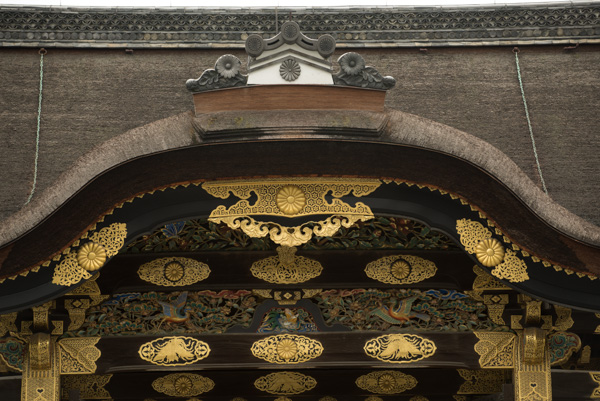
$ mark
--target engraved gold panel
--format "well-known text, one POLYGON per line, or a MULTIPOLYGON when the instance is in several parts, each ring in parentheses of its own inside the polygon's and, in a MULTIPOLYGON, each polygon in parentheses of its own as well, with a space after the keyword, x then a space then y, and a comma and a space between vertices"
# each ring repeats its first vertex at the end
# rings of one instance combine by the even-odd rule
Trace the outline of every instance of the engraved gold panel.
POLYGON ((369 278, 388 284, 411 284, 420 282, 434 276, 437 272, 437 268, 433 262, 416 256, 408 255, 394 255, 381 258, 367 264, 365 272, 369 278))
POLYGON ((211 379, 197 374, 185 373, 174 373, 154 380, 152 384, 153 389, 168 396, 181 397, 196 396, 207 392, 213 389, 215 384, 211 379))
POLYGON ((519 258, 513 250, 508 249, 503 252, 503 260, 501 264, 499 244, 494 245, 497 240, 492 241, 492 234, 490 230, 484 227, 481 223, 467 219, 461 219, 456 222, 456 227, 460 240, 466 251, 477 256, 481 264, 497 263, 490 266, 495 266, 491 272, 495 277, 513 282, 522 282, 528 280, 527 266, 523 260, 519 258), (482 255, 480 258, 478 252, 482 255))
POLYGON ((47 358, 50 362, 46 369, 32 369, 30 360, 33 351, 26 352, 23 367, 21 391, 21 401, 60 401, 60 377, 59 362, 57 356, 57 347, 55 346, 54 339, 50 339, 47 351, 47 358))
POLYGON ((138 272, 139 277, 143 280, 159 286, 182 286, 191 285, 204 280, 209 277, 211 271, 208 265, 190 258, 176 257, 169 257, 165 258, 160 258, 144 264, 139 267, 138 272))
POLYGON ((411 363, 433 356, 437 348, 433 341, 417 335, 411 334, 387 334, 367 341, 364 347, 365 353, 369 356, 385 362, 394 363, 411 363))
POLYGON ((460 394, 494 394, 502 391, 502 386, 505 381, 504 376, 504 372, 500 370, 477 370, 457 369, 458 373, 465 381, 460 387, 457 393, 460 394))
POLYGON ((356 381, 356 385, 360 388, 367 391, 378 394, 398 394, 414 388, 418 383, 416 378, 410 375, 395 371, 389 370, 383 371, 375 371, 359 377, 356 381))
POLYGON ((29 365, 32 371, 40 371, 49 370, 53 362, 52 360, 53 354, 54 344, 49 334, 43 333, 36 333, 29 338, 29 365))
POLYGON ((96 372, 96 362, 101 356, 101 352, 96 346, 100 339, 99 337, 77 337, 75 338, 67 338, 63 339, 58 342, 59 349, 60 367, 61 374, 87 374, 96 372))
POLYGON ((0 315, 0 337, 2 337, 9 332, 12 331, 16 332, 18 329, 16 325, 17 312, 13 312, 8 314, 0 315))
POLYGON ((376 190, 382 183, 378 180, 363 179, 298 177, 296 178, 276 178, 258 181, 224 181, 206 182, 202 186, 209 194, 225 200, 232 194, 240 199, 236 204, 228 208, 222 205, 213 210, 208 219, 214 222, 227 224, 232 229, 242 229, 248 236, 257 238, 269 236, 275 243, 288 246, 296 246, 308 242, 313 235, 324 236, 331 236, 342 227, 349 227, 358 221, 365 221, 374 217, 370 208, 362 202, 356 202, 354 207, 339 199, 352 193, 355 197, 365 196, 376 190), (256 216, 295 217, 329 215, 326 219, 317 221, 315 226, 311 228, 306 222, 298 226, 288 226, 270 221, 264 221, 256 216), (249 199, 254 192, 257 198, 255 204, 250 204, 249 199), (330 203, 325 199, 329 193, 333 198, 330 203))
POLYGON ((65 299, 64 304, 65 308, 68 313, 70 322, 67 331, 76 330, 81 327, 85 320, 85 315, 86 311, 90 306, 90 299, 65 299))
POLYGON ((193 338, 187 337, 172 336, 160 338, 144 344, 140 348, 138 352, 142 359, 156 365, 169 366, 180 366, 195 363, 207 357, 210 352, 210 348, 207 343, 193 338))
MULTIPOLYGON (((516 350, 513 374, 513 381, 515 389, 515 400, 519 400, 552 401, 551 380, 551 373, 548 352, 542 352, 542 357, 540 362, 536 363, 526 363, 524 355, 524 347, 518 346, 516 350)), ((518 338, 523 342, 523 333, 518 338)))
POLYGON ((281 246, 277 248, 278 256, 274 256, 265 258, 253 263, 250 270, 253 276, 260 279, 271 283, 280 284, 295 284, 305 282, 320 275, 322 271, 322 267, 319 262, 305 257, 295 255, 298 248, 294 247, 281 246))
POLYGON ((70 375, 62 376, 61 380, 62 382, 61 391, 63 400, 68 400, 70 395, 70 390, 78 390, 81 399, 90 400, 106 400, 111 398, 110 393, 105 388, 112 377, 112 373, 105 375, 70 375))
POLYGON ((500 332, 474 332, 474 334, 479 340, 474 347, 475 352, 480 356, 479 363, 482 368, 508 369, 513 367, 513 356, 515 352, 516 344, 516 337, 514 333, 500 332))
POLYGON ((303 336, 291 334, 282 334, 268 337, 254 342, 251 348, 252 354, 256 357, 271 363, 282 364, 293 364, 306 362, 320 356, 323 351, 323 346, 319 341, 303 336))
POLYGON ((574 321, 571 316, 572 311, 570 308, 557 305, 553 305, 557 315, 557 318, 555 322, 554 327, 557 331, 565 331, 572 327, 574 323, 574 321))
POLYGON ((269 374, 261 377, 253 383, 258 390, 277 395, 288 395, 299 394, 312 389, 316 386, 317 382, 313 377, 296 372, 283 371, 269 374))

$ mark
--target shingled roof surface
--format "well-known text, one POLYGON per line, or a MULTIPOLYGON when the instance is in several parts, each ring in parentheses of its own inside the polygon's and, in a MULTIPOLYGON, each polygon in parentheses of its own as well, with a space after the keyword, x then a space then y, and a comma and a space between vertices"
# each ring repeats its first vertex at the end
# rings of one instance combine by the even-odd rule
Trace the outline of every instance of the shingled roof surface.
MULTIPOLYGON (((600 174, 598 129, 600 102, 600 5, 580 5, 470 9, 406 9, 292 10, 292 17, 309 37, 332 32, 339 46, 333 60, 350 49, 358 52, 383 74, 395 77, 398 85, 388 93, 385 106, 445 124, 487 141, 510 157, 536 185, 541 186, 521 95, 513 47, 518 45, 521 73, 542 172, 551 198, 572 212, 600 226, 600 174)), ((41 55, 37 51, 42 46, 48 51, 44 58, 37 180, 32 206, 49 188, 61 192, 57 179, 74 165, 76 160, 108 140, 117 138, 127 131, 192 109, 192 101, 184 82, 213 67, 217 57, 229 52, 245 60, 244 39, 254 32, 270 38, 289 12, 281 10, 277 20, 273 10, 209 10, 16 8, 0 7, 0 73, 1 139, 0 156, 2 160, 0 203, 0 218, 8 218, 23 207, 31 190, 34 174, 41 55)), ((126 154, 129 148, 144 148, 143 140, 136 143, 116 142, 126 154)))

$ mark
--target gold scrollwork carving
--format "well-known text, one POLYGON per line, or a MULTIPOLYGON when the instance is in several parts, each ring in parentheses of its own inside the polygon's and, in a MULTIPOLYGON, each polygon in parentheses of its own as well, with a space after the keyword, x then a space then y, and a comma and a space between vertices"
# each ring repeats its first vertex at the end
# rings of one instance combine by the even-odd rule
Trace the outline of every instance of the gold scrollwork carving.
POLYGON ((356 385, 360 388, 367 391, 378 394, 398 394, 414 388, 418 384, 417 379, 410 375, 395 371, 389 370, 383 371, 375 371, 359 377, 356 381, 356 385))
POLYGON ((522 282, 528 280, 527 266, 523 260, 519 258, 513 250, 508 249, 503 251, 503 259, 500 259, 500 250, 496 247, 501 245, 498 240, 488 241, 492 239, 491 231, 478 222, 467 219, 461 219, 456 222, 456 227, 460 240, 466 251, 477 256, 480 263, 485 265, 494 262, 489 267, 496 266, 491 272, 495 277, 513 282, 522 282), (495 241, 498 242, 495 247, 495 241), (481 254, 486 256, 478 256, 481 254))
POLYGON ((12 331, 16 332, 18 329, 16 325, 17 312, 13 312, 8 314, 0 315, 0 337, 2 337, 9 332, 12 331))
POLYGON ((574 323, 574 321, 571 316, 572 310, 567 307, 556 305, 553 306, 557 315, 557 318, 555 322, 554 327, 557 331, 565 331, 572 327, 574 323))
POLYGON ((500 392, 502 391, 502 386, 504 383, 504 372, 500 370, 477 370, 457 369, 458 373, 465 381, 460 387, 457 393, 460 394, 490 394, 500 392))
POLYGON ((67 329, 68 331, 75 330, 81 327, 84 322, 86 310, 90 307, 90 299, 65 299, 64 304, 65 308, 68 312, 70 323, 67 329))
POLYGON ((514 367, 513 357, 515 352, 516 337, 514 333, 500 332, 474 332, 474 334, 479 340, 474 347, 475 352, 480 356, 479 363, 482 368, 487 368, 506 369, 514 367))
POLYGON ((169 257, 165 258, 160 258, 144 264, 139 267, 138 274, 141 279, 156 285, 165 286, 182 286, 191 285, 204 280, 210 275, 210 269, 208 265, 190 258, 176 257, 169 257))
POLYGON ((305 257, 295 255, 298 248, 294 247, 281 246, 277 248, 278 256, 274 256, 265 258, 253 263, 250 270, 253 276, 260 279, 271 283, 282 284, 295 284, 305 282, 320 275, 322 271, 322 267, 319 262, 305 257))
POLYGON ((29 344, 29 363, 31 370, 37 371, 50 370, 52 363, 53 343, 49 334, 43 333, 36 333, 30 337, 29 344))
POLYGON ((589 372, 590 376, 593 381, 599 385, 593 390, 591 396, 589 397, 593 399, 600 398, 600 372, 589 372))
POLYGON ((317 382, 313 377, 296 372, 291 372, 285 371, 268 374, 257 379, 254 383, 255 386, 258 390, 277 395, 286 395, 299 394, 312 389, 316 386, 317 382))
POLYGON ((55 401, 60 399, 60 377, 59 364, 57 356, 57 349, 54 340, 47 335, 38 338, 45 344, 40 348, 32 350, 31 345, 31 340, 35 341, 35 334, 30 340, 30 347, 24 358, 21 390, 21 400, 26 401, 55 401), (49 360, 49 364, 45 362, 41 363, 40 359, 49 360), (45 353, 44 358, 37 354, 41 352, 45 353), (37 368, 33 367, 37 364, 37 368))
POLYGON ((109 226, 103 228, 89 237, 90 242, 83 244, 78 251, 72 250, 68 253, 56 267, 53 276, 52 283, 63 286, 71 286, 77 284, 82 280, 91 278, 91 274, 87 271, 98 269, 96 265, 99 249, 86 244, 93 243, 101 246, 105 255, 105 259, 115 256, 124 244, 127 233, 126 224, 122 223, 114 223, 109 226), (93 257, 89 256, 93 253, 93 257))
POLYGON ((99 337, 79 337, 75 338, 66 338, 59 341, 58 343, 60 350, 59 354, 61 374, 87 374, 94 373, 97 367, 95 362, 101 357, 101 352, 96 346, 100 339, 99 337))
POLYGON ((196 396, 207 392, 213 389, 215 384, 211 379, 197 374, 183 373, 174 373, 154 380, 152 384, 153 389, 164 394, 175 397, 181 397, 196 396))
POLYGON ((437 348, 433 341, 417 335, 411 334, 388 334, 370 340, 365 343, 364 350, 367 355, 382 361, 392 363, 409 363, 418 361, 433 356, 437 348))
POLYGON ((313 235, 324 236, 331 236, 342 227, 349 227, 359 220, 365 221, 374 217, 370 208, 362 202, 356 202, 355 207, 343 202, 340 198, 351 193, 356 197, 366 196, 376 190, 382 183, 378 180, 363 179, 298 177, 292 178, 270 179, 266 181, 226 181, 206 182, 202 186, 209 194, 225 200, 232 194, 242 200, 228 208, 222 205, 212 211, 209 220, 218 223, 224 222, 232 229, 242 229, 247 235, 257 238, 268 236, 278 245, 295 246, 308 242, 313 235), (250 216, 300 217, 298 216, 331 215, 327 219, 316 222, 315 228, 308 227, 307 223, 294 227, 284 226, 278 223, 256 220, 250 216), (248 200, 253 192, 258 198, 255 204, 251 205, 248 200), (330 193, 333 198, 330 204, 325 197, 330 193))
POLYGON ((81 399, 90 400, 103 400, 110 399, 111 397, 110 393, 104 388, 109 382, 112 377, 112 373, 105 375, 67 375, 62 377, 62 399, 69 399, 69 394, 71 390, 79 390, 79 395, 81 399))
POLYGON ((523 362, 527 364, 538 364, 543 361, 546 351, 546 344, 545 331, 539 328, 533 327, 528 327, 523 330, 522 337, 522 350, 523 362))
POLYGON ((160 338, 144 344, 140 348, 138 352, 141 359, 157 365, 168 366, 180 366, 194 363, 207 357, 210 352, 210 348, 207 343, 193 338, 173 336, 160 338))
POLYGON ((369 278, 388 284, 411 284, 420 282, 434 276, 437 272, 437 268, 433 262, 416 256, 408 255, 395 255, 381 258, 367 264, 365 271, 369 278))
POLYGON ((291 364, 302 363, 318 357, 323 353, 323 346, 319 341, 303 336, 291 334, 282 334, 268 337, 254 342, 251 348, 252 354, 256 357, 271 363, 282 364, 291 364))

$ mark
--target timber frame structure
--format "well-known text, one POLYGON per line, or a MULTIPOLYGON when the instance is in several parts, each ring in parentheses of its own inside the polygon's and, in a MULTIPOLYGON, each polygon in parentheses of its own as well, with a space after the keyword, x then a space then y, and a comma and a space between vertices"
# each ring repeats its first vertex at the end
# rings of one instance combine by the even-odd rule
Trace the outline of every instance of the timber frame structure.
MULTIPOLYGON (((244 45, 248 62, 228 53, 216 58, 213 67, 180 84, 192 101, 194 109, 139 127, 98 145, 59 180, 62 191, 49 190, 9 217, 0 229, 0 389, 3 399, 29 401, 254 401, 383 401, 586 400, 600 397, 600 228, 564 209, 527 176, 509 156, 480 138, 443 124, 385 106, 386 97, 400 81, 355 52, 347 50, 334 62, 336 47, 352 47, 358 23, 347 31, 304 35, 301 24, 291 20, 278 25, 276 35, 251 32, 219 38, 231 47, 244 45), (119 144, 144 143, 133 151, 121 152, 119 144)), ((135 16, 121 16, 110 37, 102 33, 102 12, 77 13, 72 19, 58 18, 65 31, 90 30, 49 38, 45 19, 56 10, 39 11, 32 35, 23 37, 10 33, 30 11, 0 10, 13 19, 0 28, 5 46, 37 46, 76 47, 88 40, 97 48, 128 35, 124 48, 145 37, 124 30, 135 16)), ((550 11, 530 10, 529 16, 545 12, 584 28, 558 31, 551 23, 530 34, 594 45, 598 39, 600 7, 591 5, 550 11)), ((415 15, 432 46, 448 45, 460 35, 441 29, 420 12, 415 15)), ((157 12, 153 16, 164 22, 163 31, 177 30, 180 42, 197 41, 187 23, 173 14, 157 12)), ((377 29, 364 38, 368 46, 416 43, 409 28, 383 37, 377 29)), ((518 18, 518 9, 498 14, 484 11, 437 17, 487 21, 518 18)), ((499 27, 469 38, 481 47, 492 33, 507 44, 526 28, 512 31, 499 27)), ((380 30, 398 18, 381 17, 380 30)), ((139 48, 158 45, 140 41, 139 48)), ((196 18, 220 18, 211 13, 196 18)))

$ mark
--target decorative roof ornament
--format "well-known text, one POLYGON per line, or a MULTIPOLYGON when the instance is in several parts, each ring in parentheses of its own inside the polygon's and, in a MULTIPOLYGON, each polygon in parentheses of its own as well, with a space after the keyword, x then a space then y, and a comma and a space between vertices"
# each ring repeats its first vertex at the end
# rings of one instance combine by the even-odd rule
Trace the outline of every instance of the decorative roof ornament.
POLYGON ((359 54, 352 52, 342 55, 338 60, 341 69, 337 74, 333 74, 331 57, 336 50, 336 42, 333 36, 327 34, 315 39, 311 39, 302 33, 298 24, 293 21, 287 21, 281 27, 281 32, 272 38, 264 39, 261 35, 253 34, 246 39, 245 48, 248 55, 247 76, 240 73, 241 61, 233 55, 224 55, 217 60, 214 69, 207 70, 197 79, 189 79, 186 84, 189 91, 196 92, 253 85, 333 85, 385 90, 392 88, 395 84, 394 78, 381 75, 374 67, 366 66, 364 59, 359 54))

